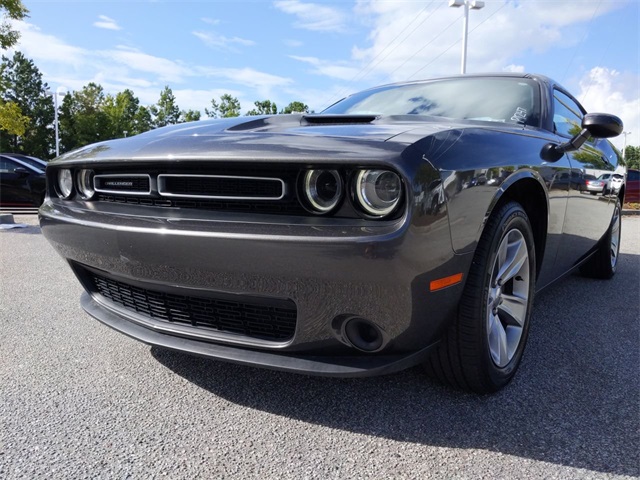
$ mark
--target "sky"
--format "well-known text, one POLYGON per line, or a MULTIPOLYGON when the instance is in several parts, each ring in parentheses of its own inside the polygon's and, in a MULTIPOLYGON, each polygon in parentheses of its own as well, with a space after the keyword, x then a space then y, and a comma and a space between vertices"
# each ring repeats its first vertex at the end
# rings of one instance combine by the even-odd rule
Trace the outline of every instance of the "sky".
MULTIPOLYGON (((180 108, 202 110, 225 92, 239 98, 243 113, 253 108, 254 100, 273 100, 280 109, 296 99, 318 112, 347 95, 369 87, 392 82, 458 74, 460 70, 463 8, 448 8, 448 0, 232 0, 75 0, 22 0, 31 13, 27 21, 14 23, 22 35, 17 49, 33 60, 52 90, 65 91, 80 89, 89 82, 99 82, 109 94, 130 88, 145 105, 155 103, 165 85, 171 86, 180 108)), ((470 11, 467 73, 511 71, 544 74, 560 82, 581 101, 588 111, 602 111, 620 116, 624 122, 628 145, 640 145, 640 0, 485 0, 485 8, 470 11)), ((612 141, 622 148, 624 135, 612 141)))

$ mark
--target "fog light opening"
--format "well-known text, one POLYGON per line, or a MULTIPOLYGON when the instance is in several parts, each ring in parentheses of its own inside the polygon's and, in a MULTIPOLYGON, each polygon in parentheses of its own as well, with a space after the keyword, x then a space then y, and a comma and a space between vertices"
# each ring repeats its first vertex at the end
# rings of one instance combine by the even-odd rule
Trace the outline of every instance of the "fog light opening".
POLYGON ((383 336, 381 330, 376 325, 369 321, 361 318, 353 318, 345 323, 344 332, 346 338, 354 348, 366 352, 374 352, 379 350, 383 344, 383 336))

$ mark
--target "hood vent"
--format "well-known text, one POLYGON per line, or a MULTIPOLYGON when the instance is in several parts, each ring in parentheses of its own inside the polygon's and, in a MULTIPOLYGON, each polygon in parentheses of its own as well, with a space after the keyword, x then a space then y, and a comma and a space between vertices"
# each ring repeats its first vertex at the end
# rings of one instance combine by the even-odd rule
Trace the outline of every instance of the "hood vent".
POLYGON ((326 115, 321 114, 317 115, 303 115, 301 122, 302 125, 341 125, 364 124, 368 124, 379 118, 379 115, 366 114, 360 115, 326 115))

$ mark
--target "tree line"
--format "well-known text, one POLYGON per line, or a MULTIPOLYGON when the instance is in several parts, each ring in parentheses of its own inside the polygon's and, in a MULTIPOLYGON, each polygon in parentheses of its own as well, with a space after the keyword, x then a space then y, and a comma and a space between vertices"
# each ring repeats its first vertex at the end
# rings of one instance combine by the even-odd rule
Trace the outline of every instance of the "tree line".
MULTIPOLYGON (((130 136, 168 125, 200 120, 202 113, 198 110, 181 110, 169 85, 161 91, 157 102, 151 106, 143 105, 130 88, 116 94, 106 93, 101 85, 91 82, 78 91, 67 92, 59 103, 58 116, 60 149, 62 153, 99 141, 130 136)), ((28 59, 19 51, 10 58, 3 56, 0 66, 0 151, 26 154, 48 159, 55 155, 54 110, 54 92, 50 92, 41 72, 32 60, 28 59)), ((205 115, 211 118, 225 118, 241 116, 241 104, 237 97, 224 93, 219 99, 212 98, 209 106, 204 109, 205 115)), ((274 101, 268 100, 254 101, 254 106, 245 115, 287 114, 296 112, 309 113, 309 106, 295 100, 279 111, 274 101)))
MULTIPOLYGON (((169 85, 161 91, 157 103, 144 106, 129 88, 115 94, 106 93, 101 85, 91 82, 78 91, 68 92, 59 104, 59 126, 60 152, 63 153, 95 142, 135 135, 156 128, 168 125, 201 120, 200 110, 181 110, 169 85)), ((55 154, 54 111, 54 99, 42 74, 34 62, 18 51, 10 58, 3 56, 0 66, 0 151, 22 153, 50 160, 55 154)), ((205 115, 211 118, 223 118, 241 116, 240 100, 229 94, 223 94, 219 99, 212 98, 209 106, 204 109, 205 115)), ((253 107, 244 115, 268 115, 298 112, 310 113, 308 106, 295 100, 281 110, 270 100, 255 101, 253 107)), ((626 146, 625 164, 630 168, 640 168, 640 146, 626 146)), ((0 46, 3 37, 0 33, 0 46)))

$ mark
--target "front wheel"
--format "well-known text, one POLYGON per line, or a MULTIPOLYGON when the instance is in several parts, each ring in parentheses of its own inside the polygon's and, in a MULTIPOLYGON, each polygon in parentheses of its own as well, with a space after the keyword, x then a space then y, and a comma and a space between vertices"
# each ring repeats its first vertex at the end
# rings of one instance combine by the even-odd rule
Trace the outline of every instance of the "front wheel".
POLYGON ((491 215, 478 244, 461 299, 457 317, 444 336, 437 350, 426 364, 427 372, 432 376, 453 386, 478 393, 494 392, 505 386, 513 377, 520 363, 528 334, 535 287, 536 271, 534 239, 529 220, 521 205, 515 202, 508 202, 500 207, 491 215))

